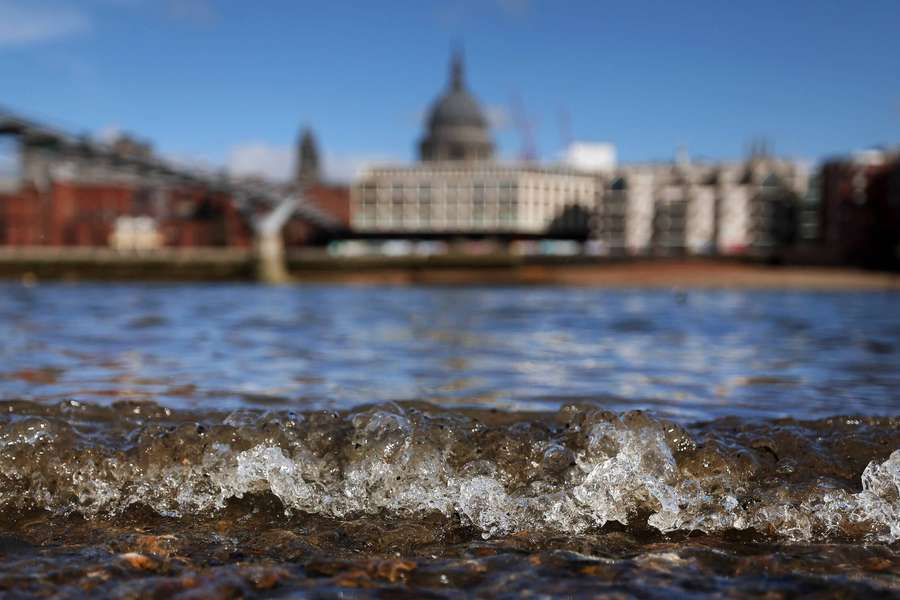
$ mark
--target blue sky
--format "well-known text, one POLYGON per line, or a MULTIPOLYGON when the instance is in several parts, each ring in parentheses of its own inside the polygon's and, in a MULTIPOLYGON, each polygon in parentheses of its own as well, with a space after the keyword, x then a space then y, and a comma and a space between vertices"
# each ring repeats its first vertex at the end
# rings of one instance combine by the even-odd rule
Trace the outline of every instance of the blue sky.
POLYGON ((900 140, 900 0, 745 2, 465 0, 374 2, 328 2, 216 0, 0 0, 0 105, 75 131, 106 135, 121 129, 151 139, 162 154, 177 159, 282 177, 289 171, 298 128, 307 123, 316 130, 331 175, 344 179, 363 163, 384 160, 412 160, 426 108, 446 84, 448 56, 455 40, 464 44, 469 86, 490 112, 502 157, 512 159, 521 152, 522 136, 514 124, 515 111, 533 124, 536 149, 546 161, 558 157, 565 139, 613 142, 622 161, 666 160, 682 145, 696 158, 737 159, 752 138, 767 137, 778 154, 811 160, 875 145, 897 145, 900 140))

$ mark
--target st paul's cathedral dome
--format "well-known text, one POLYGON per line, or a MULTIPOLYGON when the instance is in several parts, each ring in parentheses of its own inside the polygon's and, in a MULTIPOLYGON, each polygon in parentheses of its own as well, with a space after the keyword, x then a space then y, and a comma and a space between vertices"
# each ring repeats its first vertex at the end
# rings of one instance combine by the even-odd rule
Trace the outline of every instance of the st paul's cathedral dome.
POLYGON ((450 82, 449 88, 431 107, 427 122, 427 132, 420 144, 420 157, 422 161, 465 160, 490 160, 493 155, 493 144, 490 135, 487 121, 478 102, 466 88, 464 80, 464 68, 461 55, 457 52, 452 59, 450 82))

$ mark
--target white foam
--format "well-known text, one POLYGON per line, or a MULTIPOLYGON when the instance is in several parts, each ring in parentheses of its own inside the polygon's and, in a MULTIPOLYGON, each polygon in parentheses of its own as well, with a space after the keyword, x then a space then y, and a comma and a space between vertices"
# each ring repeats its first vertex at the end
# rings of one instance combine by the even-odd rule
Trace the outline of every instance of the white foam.
MULTIPOLYGON (((900 449, 883 462, 872 461, 861 475, 862 489, 859 493, 823 484, 800 489, 754 488, 723 471, 696 476, 681 470, 667 440, 665 426, 653 420, 597 419, 586 424, 579 450, 567 448, 559 441, 536 443, 535 479, 512 488, 511 475, 487 459, 454 462, 449 443, 432 429, 419 429, 400 410, 388 409, 353 415, 352 447, 338 457, 317 455, 302 439, 262 442, 239 451, 223 441, 209 444, 198 459, 142 466, 119 453, 88 452, 41 463, 43 471, 30 471, 25 461, 6 460, 0 466, 3 479, 25 485, 25 492, 0 491, 0 501, 21 504, 28 501, 56 510, 77 510, 88 515, 117 512, 135 504, 147 504, 162 514, 177 516, 221 509, 229 499, 268 492, 280 499, 286 509, 343 518, 357 514, 420 514, 437 512, 478 529, 486 537, 539 529, 576 533, 614 521, 627 525, 639 514, 649 515, 645 524, 664 532, 683 530, 715 531, 752 528, 794 540, 810 540, 862 531, 866 537, 892 543, 900 538, 900 449)), ((24 437, 18 427, 12 449, 19 453, 47 439, 24 437)), ((247 416, 234 416, 245 428, 247 416)))

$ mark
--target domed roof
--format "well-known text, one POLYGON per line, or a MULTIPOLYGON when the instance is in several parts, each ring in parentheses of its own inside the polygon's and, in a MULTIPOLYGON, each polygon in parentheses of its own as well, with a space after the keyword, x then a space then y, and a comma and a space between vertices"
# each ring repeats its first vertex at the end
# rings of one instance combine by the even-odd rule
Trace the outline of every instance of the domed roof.
POLYGON ((429 128, 433 130, 437 127, 454 126, 465 126, 486 127, 487 123, 478 102, 465 87, 463 76, 463 67, 461 58, 457 53, 454 57, 451 69, 451 76, 450 89, 436 101, 432 107, 428 123, 429 128))
POLYGON ((493 153, 493 144, 490 137, 487 121, 478 102, 465 87, 463 73, 463 65, 461 55, 457 52, 453 56, 449 89, 432 104, 428 119, 426 134, 420 144, 420 159, 425 160, 489 160, 493 153))

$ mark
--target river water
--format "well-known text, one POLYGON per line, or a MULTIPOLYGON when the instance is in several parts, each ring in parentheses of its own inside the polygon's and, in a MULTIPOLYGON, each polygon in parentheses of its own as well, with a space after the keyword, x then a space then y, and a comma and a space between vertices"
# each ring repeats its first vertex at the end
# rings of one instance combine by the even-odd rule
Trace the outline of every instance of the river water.
POLYGON ((604 595, 699 596, 900 594, 900 295, 894 293, 604 290, 559 288, 263 287, 228 285, 4 285, 0 297, 0 594, 11 597, 419 597, 604 595))

